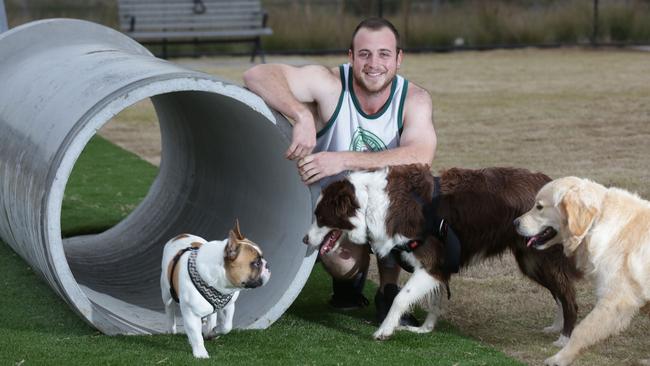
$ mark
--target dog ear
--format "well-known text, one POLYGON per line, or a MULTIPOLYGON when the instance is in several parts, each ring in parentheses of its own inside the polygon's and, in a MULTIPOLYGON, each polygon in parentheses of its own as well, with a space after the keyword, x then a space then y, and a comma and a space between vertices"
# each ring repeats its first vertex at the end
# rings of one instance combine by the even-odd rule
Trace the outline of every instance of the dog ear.
POLYGON ((235 260, 239 254, 240 248, 239 240, 236 233, 232 229, 229 233, 229 236, 225 252, 225 258, 228 260, 235 260))
POLYGON ((238 240, 243 240, 244 238, 245 237, 241 234, 240 229, 238 218, 236 218, 235 223, 235 227, 234 225, 233 231, 235 235, 238 240))
POLYGON ((336 202, 335 212, 337 217, 347 217, 351 216, 355 206, 354 198, 349 192, 345 191, 341 191, 338 195, 336 202))
POLYGON ((573 187, 565 193, 561 200, 560 205, 566 216, 567 220, 567 225, 570 235, 565 244, 565 252, 570 253, 575 251, 586 235, 591 227, 599 211, 598 207, 592 201, 584 196, 589 192, 583 192, 577 187, 573 187))

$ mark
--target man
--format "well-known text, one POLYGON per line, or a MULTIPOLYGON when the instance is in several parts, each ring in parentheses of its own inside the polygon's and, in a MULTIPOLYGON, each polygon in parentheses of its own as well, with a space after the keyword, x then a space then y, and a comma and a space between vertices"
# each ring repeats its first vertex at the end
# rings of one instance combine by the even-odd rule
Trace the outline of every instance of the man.
MULTIPOLYGON (((349 52, 349 64, 332 69, 317 65, 300 67, 278 64, 259 64, 244 73, 244 82, 249 89, 259 95, 272 107, 294 121, 291 145, 284 155, 288 159, 296 161, 300 176, 306 184, 320 182, 321 188, 347 171, 378 168, 390 165, 417 163, 432 164, 437 143, 432 118, 432 100, 427 91, 396 74, 404 56, 399 44, 399 35, 392 23, 380 18, 370 18, 361 22, 354 31, 349 52)), ((369 301, 361 294, 369 262, 369 247, 343 243, 337 251, 321 257, 322 263, 333 278, 333 294, 329 304, 340 309, 347 309, 365 306, 369 301)), ((400 268, 391 257, 378 262, 380 286, 375 297, 378 321, 382 321, 398 291, 397 284, 400 268)), ((414 323, 412 316, 407 323, 414 323)))

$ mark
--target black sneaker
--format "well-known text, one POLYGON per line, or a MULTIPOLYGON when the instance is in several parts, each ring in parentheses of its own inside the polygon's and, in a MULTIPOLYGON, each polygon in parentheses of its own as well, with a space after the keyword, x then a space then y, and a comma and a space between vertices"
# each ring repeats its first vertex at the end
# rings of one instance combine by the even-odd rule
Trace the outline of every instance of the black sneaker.
POLYGON ((333 293, 331 298, 329 301, 329 305, 338 310, 346 311, 363 308, 369 304, 369 300, 362 294, 366 277, 366 273, 359 273, 354 279, 345 281, 333 279, 333 293))
MULTIPOLYGON (((376 314, 378 325, 382 323, 387 315, 394 300, 400 290, 398 286, 394 284, 385 284, 383 293, 378 289, 374 298, 376 310, 376 314)), ((404 313, 400 319, 400 325, 405 326, 414 326, 416 327, 420 325, 418 321, 412 313, 404 313)))

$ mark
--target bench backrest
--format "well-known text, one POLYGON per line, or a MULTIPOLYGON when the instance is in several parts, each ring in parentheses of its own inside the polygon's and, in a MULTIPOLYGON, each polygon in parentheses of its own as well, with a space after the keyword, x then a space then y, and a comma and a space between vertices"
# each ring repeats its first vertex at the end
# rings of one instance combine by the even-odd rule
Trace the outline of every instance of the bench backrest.
POLYGON ((168 32, 187 31, 220 31, 254 29, 262 27, 264 14, 260 0, 118 0, 119 21, 121 30, 125 32, 155 32, 164 31, 168 32))

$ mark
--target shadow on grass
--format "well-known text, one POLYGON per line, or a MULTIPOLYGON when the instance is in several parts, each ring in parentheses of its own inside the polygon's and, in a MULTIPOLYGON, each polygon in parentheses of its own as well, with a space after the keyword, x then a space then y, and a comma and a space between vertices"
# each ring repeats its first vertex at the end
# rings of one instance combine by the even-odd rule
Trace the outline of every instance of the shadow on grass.
MULTIPOLYGON (((295 316, 307 322, 317 324, 343 334, 355 334, 359 336, 367 336, 359 333, 358 324, 362 324, 375 325, 375 315, 374 304, 372 303, 364 308, 348 311, 342 311, 332 308, 328 303, 332 291, 331 282, 331 278, 325 271, 320 263, 317 262, 307 283, 296 300, 288 310, 287 313, 295 316)), ((375 284, 368 281, 364 290, 364 294, 367 298, 372 299, 377 287, 375 284)))

